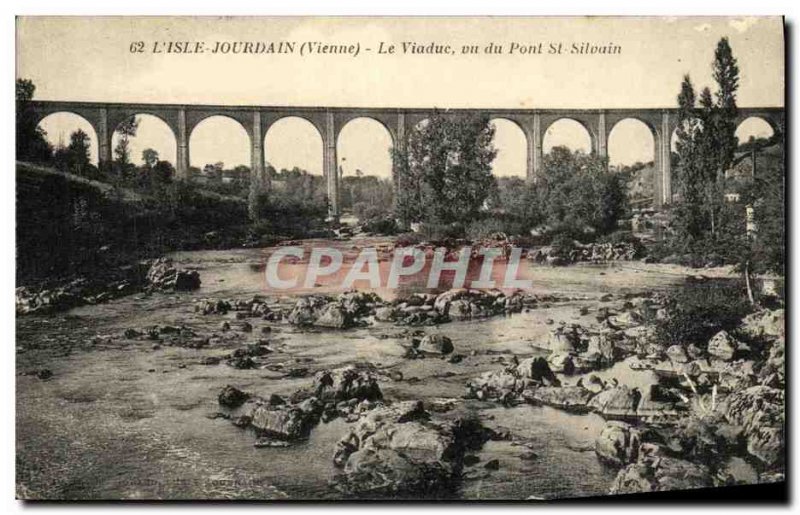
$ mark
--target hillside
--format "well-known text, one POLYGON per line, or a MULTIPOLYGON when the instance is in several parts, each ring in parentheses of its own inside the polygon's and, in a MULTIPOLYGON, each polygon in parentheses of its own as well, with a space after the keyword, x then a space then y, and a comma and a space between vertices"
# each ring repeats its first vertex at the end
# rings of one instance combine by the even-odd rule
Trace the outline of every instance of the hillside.
POLYGON ((105 267, 111 267, 145 257, 153 257, 169 250, 229 246, 240 243, 246 238, 248 220, 246 200, 199 189, 191 185, 176 183, 149 194, 62 172, 55 169, 18 161, 16 168, 16 225, 17 283, 25 284, 43 277, 69 277, 79 274, 92 274, 105 267), (222 232, 211 241, 205 236, 212 231, 222 232))

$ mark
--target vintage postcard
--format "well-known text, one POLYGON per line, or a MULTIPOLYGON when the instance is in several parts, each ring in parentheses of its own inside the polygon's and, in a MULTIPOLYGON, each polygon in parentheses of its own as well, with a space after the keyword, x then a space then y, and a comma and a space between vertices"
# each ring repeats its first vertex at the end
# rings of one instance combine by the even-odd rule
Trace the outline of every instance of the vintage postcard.
POLYGON ((787 437, 785 427, 786 129, 784 19, 774 17, 21 17, 16 24, 16 496, 22 500, 525 501, 578 498, 655 499, 668 492, 730 498, 749 484, 785 489, 787 437))

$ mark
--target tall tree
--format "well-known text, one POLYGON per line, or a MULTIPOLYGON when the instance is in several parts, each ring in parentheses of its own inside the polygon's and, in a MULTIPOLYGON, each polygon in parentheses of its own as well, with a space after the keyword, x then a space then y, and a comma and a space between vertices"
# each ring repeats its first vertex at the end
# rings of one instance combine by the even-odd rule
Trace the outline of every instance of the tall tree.
POLYGON ((738 144, 735 134, 738 111, 736 100, 736 95, 739 85, 739 68, 727 38, 723 36, 717 44, 713 65, 713 78, 717 84, 716 99, 716 113, 714 126, 717 142, 717 178, 720 179, 724 173, 731 167, 738 144))
POLYGON ((114 150, 117 165, 120 173, 124 176, 127 172, 131 165, 130 146, 130 139, 136 136, 139 122, 136 116, 132 116, 124 121, 117 127, 116 132, 119 136, 118 142, 114 150))
POLYGON ((683 235, 693 238, 700 237, 703 229, 702 199, 704 191, 703 182, 702 165, 698 142, 698 135, 702 129, 702 122, 696 113, 696 94, 690 78, 687 74, 682 81, 680 92, 677 98, 678 106, 678 122, 676 130, 676 141, 678 182, 680 201, 676 214, 676 221, 678 225, 678 231, 683 235))
POLYGON ((719 135, 717 129, 719 114, 709 88, 705 87, 702 91, 700 96, 698 117, 700 125, 699 130, 695 133, 697 151, 698 173, 702 195, 702 210, 705 214, 703 222, 703 229, 710 228, 712 235, 716 233, 719 210, 723 195, 723 187, 720 170, 719 135))
POLYGON ((52 157, 53 149, 46 139, 46 132, 37 124, 35 114, 32 109, 31 102, 34 97, 36 87, 32 81, 25 79, 17 79, 15 91, 16 103, 16 151, 17 159, 39 161, 49 161, 52 157))
POLYGON ((468 221, 475 218, 492 189, 494 179, 491 173, 491 164, 497 153, 492 143, 494 131, 488 116, 478 114, 445 116, 435 111, 426 124, 422 124, 411 130, 404 150, 393 149, 393 158, 397 171, 400 190, 399 216, 406 222, 421 221, 446 224, 458 221, 468 221))
POLYGON ((70 171, 79 175, 86 175, 90 166, 90 138, 83 130, 79 129, 70 135, 70 142, 67 148, 67 152, 69 167, 70 171))

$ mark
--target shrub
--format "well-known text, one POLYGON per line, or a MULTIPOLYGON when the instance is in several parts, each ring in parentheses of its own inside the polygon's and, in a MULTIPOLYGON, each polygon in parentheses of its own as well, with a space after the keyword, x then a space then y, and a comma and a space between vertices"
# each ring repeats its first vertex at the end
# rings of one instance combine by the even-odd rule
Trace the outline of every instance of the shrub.
POLYGON ((293 197, 271 192, 265 199, 261 199, 259 203, 257 217, 259 229, 262 234, 284 234, 293 238, 302 237, 310 232, 322 227, 327 211, 327 205, 308 200, 301 200, 293 197))
POLYGON ((621 230, 610 234, 601 236, 598 240, 599 243, 608 243, 614 245, 618 245, 622 244, 627 245, 631 245, 635 250, 635 255, 638 257, 645 256, 647 249, 640 239, 634 235, 631 231, 625 230, 621 230))
POLYGON ((717 280, 707 283, 689 284, 670 294, 665 305, 667 316, 655 322, 655 334, 657 342, 666 347, 677 344, 684 345, 694 344, 701 348, 705 348, 709 339, 720 330, 733 330, 752 309, 746 297, 744 287, 739 280, 717 280))
POLYGON ((425 223, 420 226, 419 234, 426 240, 431 241, 438 241, 448 239, 457 239, 465 237, 465 230, 462 224, 456 222, 449 224, 425 223))
POLYGON ((503 234, 507 236, 519 236, 527 233, 526 225, 513 217, 503 215, 494 215, 491 217, 476 220, 467 225, 466 230, 466 235, 469 239, 478 240, 490 238, 498 234, 503 234))
POLYGON ((399 228, 396 222, 393 218, 377 218, 375 219, 371 219, 362 224, 361 228, 364 232, 385 235, 394 235, 399 232, 399 228))

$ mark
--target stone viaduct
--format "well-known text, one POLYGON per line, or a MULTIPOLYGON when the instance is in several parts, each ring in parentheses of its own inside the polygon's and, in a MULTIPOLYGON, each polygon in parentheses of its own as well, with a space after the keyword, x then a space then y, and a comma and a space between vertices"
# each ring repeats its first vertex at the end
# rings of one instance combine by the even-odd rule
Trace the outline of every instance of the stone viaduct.
MULTIPOLYGON (((251 187, 266 191, 269 187, 269 179, 265 171, 264 139, 271 125, 284 117, 300 117, 312 123, 320 133, 323 144, 323 172, 326 179, 331 216, 339 216, 339 181, 336 151, 338 135, 345 124, 354 119, 365 117, 378 121, 388 130, 396 147, 401 148, 405 143, 407 130, 432 114, 432 109, 406 108, 306 107, 190 105, 45 101, 33 101, 32 107, 38 122, 52 113, 67 112, 81 116, 93 126, 98 142, 100 164, 110 163, 112 158, 112 136, 119 124, 132 116, 146 114, 158 117, 170 127, 177 143, 177 175, 188 179, 189 169, 189 139, 194 128, 205 119, 212 116, 225 116, 240 123, 250 137, 251 159, 251 187)), ((482 113, 493 119, 505 119, 517 124, 527 139, 527 178, 534 181, 543 164, 543 135, 549 126, 560 119, 571 119, 581 123, 590 136, 592 152, 607 158, 607 142, 614 125, 627 118, 642 121, 651 131, 655 145, 654 205, 658 208, 671 201, 671 138, 677 125, 677 110, 668 108, 627 108, 623 109, 458 109, 440 110, 441 114, 482 113)), ((770 124, 774 131, 784 127, 784 109, 780 107, 739 107, 737 125, 749 117, 758 117, 770 124)))

